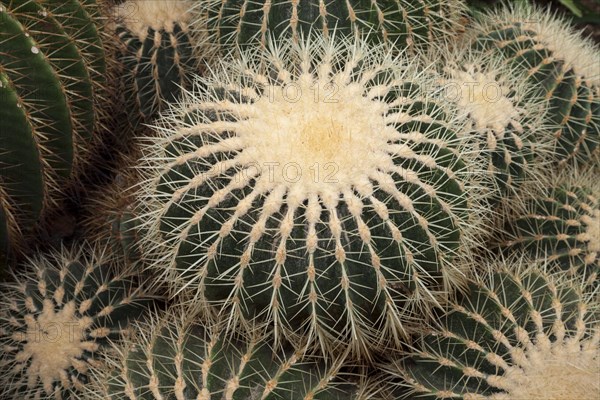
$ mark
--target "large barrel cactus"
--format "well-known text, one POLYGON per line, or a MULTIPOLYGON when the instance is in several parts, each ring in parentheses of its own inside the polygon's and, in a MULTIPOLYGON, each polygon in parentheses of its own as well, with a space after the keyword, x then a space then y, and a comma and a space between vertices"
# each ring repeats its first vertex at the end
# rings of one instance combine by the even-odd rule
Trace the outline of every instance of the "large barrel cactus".
POLYGON ((528 252, 531 256, 541 260, 547 260, 559 269, 567 272, 569 276, 579 279, 590 284, 598 285, 600 278, 600 185, 598 179, 598 169, 585 172, 566 170, 551 186, 539 191, 532 191, 525 201, 525 212, 513 211, 507 223, 506 231, 501 234, 500 247, 508 252, 513 252, 522 249, 528 252))
POLYGON ((22 237, 30 233, 40 218, 42 211, 56 202, 58 193, 63 190, 72 172, 88 158, 88 150, 94 131, 102 122, 105 112, 97 106, 104 96, 106 64, 100 34, 95 24, 99 11, 94 1, 64 0, 3 0, 0 4, 0 118, 2 122, 0 148, 0 225, 4 225, 11 242, 16 245, 22 237))
POLYGON ((355 400, 366 399, 363 379, 339 372, 341 363, 297 353, 290 349, 273 347, 272 337, 231 337, 216 329, 210 329, 198 322, 198 318, 178 307, 151 323, 141 324, 137 327, 139 333, 133 342, 123 346, 109 358, 109 368, 96 369, 94 382, 84 399, 147 400, 172 399, 220 399, 245 400, 254 399, 273 400, 277 399, 298 400, 312 399, 335 400, 355 400))
POLYGON ((122 45, 120 56, 123 66, 123 80, 126 98, 134 100, 128 104, 129 116, 134 127, 140 122, 151 122, 168 103, 178 99, 182 91, 190 86, 191 75, 197 66, 193 44, 188 31, 188 24, 191 14, 189 10, 192 2, 183 0, 130 0, 115 6, 115 33, 122 45))
POLYGON ((390 385, 397 386, 394 398, 421 399, 472 399, 517 400, 544 399, 548 400, 595 399, 600 392, 600 327, 597 316, 597 302, 590 296, 582 294, 578 282, 567 281, 563 275, 548 275, 541 264, 525 270, 517 264, 506 264, 504 268, 490 274, 479 283, 471 285, 470 294, 451 306, 437 328, 423 337, 406 358, 386 366, 390 385))
POLYGON ((0 309, 0 396, 5 399, 69 399, 78 397, 89 381, 88 371, 91 366, 98 366, 103 361, 97 352, 111 341, 119 339, 126 333, 128 321, 140 316, 151 307, 155 299, 138 286, 136 275, 117 271, 118 267, 107 253, 83 246, 77 250, 65 250, 31 259, 27 269, 14 277, 14 282, 0 284, 0 297, 2 305, 0 309))
POLYGON ((507 62, 520 69, 532 86, 537 89, 537 96, 546 101, 548 119, 546 123, 553 126, 546 135, 539 138, 539 142, 552 142, 555 146, 555 161, 562 166, 566 164, 587 164, 597 154, 600 142, 600 75, 598 71, 598 59, 600 59, 600 49, 590 41, 584 39, 565 22, 550 12, 524 6, 515 6, 492 13, 482 15, 471 31, 474 36, 474 47, 496 53, 503 56, 507 62))
POLYGON ((461 142, 455 133, 464 127, 444 101, 433 101, 428 91, 434 85, 403 57, 393 57, 385 48, 360 41, 329 42, 317 37, 297 45, 274 45, 269 50, 246 53, 240 61, 231 60, 213 77, 197 81, 197 90, 186 97, 157 123, 156 137, 147 141, 142 169, 147 175, 141 186, 140 201, 145 208, 141 217, 149 261, 160 282, 169 282, 174 294, 182 293, 230 315, 232 322, 254 320, 274 321, 276 332, 291 339, 315 341, 329 351, 332 345, 348 345, 359 353, 390 340, 399 341, 415 323, 466 281, 466 264, 454 262, 469 251, 488 212, 479 203, 479 186, 471 179, 479 174, 471 158, 461 153, 461 142))
POLYGON ((274 1, 264 0, 250 2, 241 0, 210 0, 196 4, 198 14, 194 22, 194 30, 207 34, 207 47, 218 45, 223 51, 232 50, 234 46, 259 45, 266 46, 270 35, 298 41, 312 31, 318 31, 325 36, 344 36, 359 33, 369 33, 374 41, 382 41, 401 49, 413 49, 426 46, 446 35, 453 35, 459 26, 459 20, 466 7, 464 1, 412 0, 385 1, 381 0, 355 1, 291 0, 274 1))

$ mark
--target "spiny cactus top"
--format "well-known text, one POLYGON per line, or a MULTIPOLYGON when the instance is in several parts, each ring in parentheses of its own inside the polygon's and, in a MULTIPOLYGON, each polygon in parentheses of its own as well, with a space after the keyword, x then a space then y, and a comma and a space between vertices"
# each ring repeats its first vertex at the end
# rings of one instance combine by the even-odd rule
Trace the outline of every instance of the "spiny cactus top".
MULTIPOLYGON (((122 56, 124 66, 126 98, 134 99, 141 121, 149 122, 166 106, 165 102, 176 101, 182 90, 189 86, 190 76, 195 66, 192 44, 188 31, 190 1, 180 0, 130 0, 116 6, 115 31, 123 45, 122 56)), ((135 111, 131 110, 131 116, 138 116, 135 111)))
POLYGON ((511 252, 522 247, 533 256, 540 259, 546 259, 568 272, 570 276, 597 285, 600 281, 600 183, 598 179, 598 169, 585 172, 567 170, 561 174, 553 185, 541 191, 531 193, 525 204, 525 213, 513 212, 507 223, 507 231, 500 242, 502 247, 511 252))
POLYGON ((236 45, 267 45, 269 35, 298 41, 303 36, 307 36, 311 30, 320 32, 326 37, 330 36, 335 29, 336 36, 371 32, 374 40, 393 44, 401 49, 427 46, 444 35, 452 35, 459 25, 459 20, 466 7, 464 1, 412 0, 385 1, 381 0, 355 1, 293 0, 274 1, 268 0, 251 1, 244 0, 210 0, 197 3, 198 13, 193 25, 195 29, 203 33, 207 32, 209 46, 219 45, 225 50, 231 49, 236 45))
POLYGON ((481 283, 471 285, 470 294, 451 306, 439 327, 422 338, 405 360, 387 366, 390 382, 406 387, 405 398, 441 399, 550 400, 595 399, 600 395, 600 328, 597 305, 590 296, 582 295, 578 284, 566 280, 564 275, 547 275, 541 266, 524 270, 517 265, 507 264, 505 269, 492 273, 481 283))
POLYGON ((468 114, 469 124, 464 133, 469 139, 471 146, 477 150, 488 165, 488 170, 495 180, 497 196, 507 192, 514 194, 523 183, 538 180, 540 162, 532 163, 533 154, 541 155, 544 145, 535 143, 540 131, 543 127, 544 108, 541 100, 532 95, 533 88, 526 84, 525 78, 520 78, 520 71, 505 65, 502 59, 494 54, 488 54, 452 43, 453 47, 435 51, 425 59, 440 66, 441 80, 445 97, 450 101, 455 102, 461 110, 468 114))
POLYGON ((554 140, 556 148, 556 160, 559 164, 588 163, 600 145, 600 73, 598 69, 598 59, 600 59, 600 48, 573 31, 569 25, 550 12, 535 8, 517 5, 494 12, 482 15, 471 32, 475 37, 474 46, 502 55, 506 60, 522 70, 532 86, 538 89, 537 95, 547 101, 548 113, 548 124, 555 125, 546 136, 538 139, 543 142, 554 140))
POLYGON ((337 361, 327 365, 320 357, 304 356, 284 348, 274 350, 272 337, 258 338, 229 337, 216 329, 211 331, 189 316, 182 316, 180 308, 148 324, 138 325, 139 334, 133 343, 127 344, 111 356, 109 368, 94 369, 95 378, 85 399, 146 400, 174 399, 181 400, 197 399, 268 400, 284 399, 289 400, 357 400, 365 398, 362 393, 364 389, 351 375, 339 373, 340 365, 337 361))
POLYGON ((241 61, 224 61, 224 71, 197 82, 197 88, 160 120, 156 138, 148 141, 143 169, 148 176, 139 193, 146 210, 141 218, 151 234, 142 241, 148 244, 150 263, 173 288, 217 307, 229 307, 232 320, 260 317, 275 321, 276 330, 290 337, 296 334, 326 343, 348 344, 357 350, 401 337, 418 311, 419 319, 457 287, 465 284, 465 271, 453 259, 468 251, 480 221, 488 216, 485 209, 479 207, 477 187, 471 180, 475 165, 462 153, 455 132, 463 127, 443 101, 427 99, 432 83, 404 58, 391 56, 382 46, 372 46, 362 41, 330 42, 317 38, 298 45, 292 44, 246 54, 241 61))
POLYGON ((153 298, 136 286, 134 276, 115 272, 108 256, 103 253, 90 255, 85 253, 86 246, 78 252, 63 250, 57 253, 31 259, 28 270, 15 277, 15 282, 0 284, 0 371, 0 396, 6 399, 37 399, 44 398, 61 399, 74 398, 88 382, 88 369, 101 363, 97 351, 111 340, 119 339, 126 328, 126 322, 144 312, 151 306, 153 298))

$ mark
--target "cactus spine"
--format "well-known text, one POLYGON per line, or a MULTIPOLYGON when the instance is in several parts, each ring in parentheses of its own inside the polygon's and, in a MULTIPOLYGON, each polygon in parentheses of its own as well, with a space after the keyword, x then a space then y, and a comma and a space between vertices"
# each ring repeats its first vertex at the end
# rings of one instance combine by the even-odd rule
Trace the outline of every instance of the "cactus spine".
POLYGON ((128 321, 140 315, 153 304, 154 299, 136 284, 136 276, 129 273, 116 271, 117 266, 106 253, 97 251, 85 245, 78 251, 65 250, 30 260, 27 270, 14 277, 14 282, 2 283, 0 295, 3 306, 0 312, 0 363, 3 373, 0 378, 1 388, 0 393, 6 398, 32 399, 47 398, 71 398, 81 391, 88 382, 88 369, 102 362, 97 352, 111 340, 119 339, 126 330, 128 321))
POLYGON ((555 159, 560 165, 589 163, 597 152, 600 141, 600 76, 597 69, 597 61, 600 56, 600 49, 573 32, 567 24, 550 13, 534 8, 515 6, 493 13, 482 15, 477 25, 473 29, 474 47, 497 53, 503 56, 507 62, 522 70, 532 86, 538 89, 538 96, 546 101, 548 112, 547 124, 555 127, 544 136, 539 138, 540 142, 555 142, 555 159))
POLYGON ((291 400, 315 399, 338 400, 357 400, 365 398, 360 393, 362 388, 339 371, 340 364, 336 362, 329 364, 319 357, 304 356, 287 348, 274 348, 272 338, 228 336, 216 329, 210 330, 177 308, 150 323, 138 326, 139 334, 132 343, 123 346, 109 358, 111 369, 95 370, 94 384, 85 399, 147 400, 157 399, 210 399, 214 398, 272 400, 285 398, 291 400))
POLYGON ((392 2, 379 0, 369 1, 337 1, 329 2, 318 0, 249 1, 245 0, 210 0, 197 6, 199 12, 194 23, 196 29, 202 32, 208 31, 209 46, 220 45, 222 50, 227 51, 237 46, 254 45, 267 46, 269 34, 275 37, 286 37, 296 41, 314 31, 319 31, 327 38, 335 29, 337 37, 360 33, 372 33, 373 41, 381 41, 401 48, 413 49, 427 45, 445 35, 451 35, 458 26, 459 19, 465 8, 464 2, 455 0, 447 1, 424 1, 402 0, 392 2))
POLYGON ((455 288, 464 285, 466 272, 452 260, 467 252, 478 226, 469 216, 477 213, 479 222, 487 217, 486 210, 478 205, 477 186, 471 181, 472 159, 462 155, 456 133, 464 125, 445 104, 431 100, 426 88, 433 86, 405 58, 392 56, 382 45, 375 47, 363 41, 331 42, 315 37, 302 44, 272 45, 269 51, 247 52, 241 61, 224 61, 224 71, 197 82, 197 89, 158 122, 157 137, 149 140, 144 156, 146 176, 139 195, 145 210, 141 215, 151 266, 161 274, 157 280, 169 282, 174 292, 190 295, 209 306, 228 309, 232 322, 259 319, 274 321, 277 334, 301 341, 305 335, 326 350, 348 344, 358 353, 389 340, 400 340, 410 329, 415 314, 425 315, 455 288))
MULTIPOLYGON (((115 32, 123 46, 121 56, 124 68, 126 90, 131 91, 126 96, 135 100, 135 106, 140 114, 130 113, 143 122, 150 122, 168 103, 178 99, 182 91, 189 87, 191 75, 197 63, 188 30, 189 10, 191 6, 190 1, 168 0, 149 1, 141 0, 130 0, 116 6, 115 32)), ((132 125, 137 126, 135 118, 132 125)))
POLYGON ((541 264, 527 269, 508 263, 505 268, 489 274, 484 281, 471 285, 470 294, 451 306, 438 327, 423 337, 405 359, 387 366, 389 382, 398 386, 396 398, 453 399, 506 399, 516 400, 537 399, 558 400, 595 398, 600 392, 600 384, 597 378, 600 373, 600 326, 597 319, 597 309, 592 296, 582 294, 579 284, 566 280, 564 275, 548 275, 541 264))
POLYGON ((560 269, 567 271, 569 276, 580 279, 590 284, 598 285, 600 269, 600 188, 597 171, 577 172, 570 170, 565 170, 552 186, 540 191, 533 191, 525 203, 525 213, 512 212, 499 246, 508 252, 523 249, 537 259, 548 260, 560 269))

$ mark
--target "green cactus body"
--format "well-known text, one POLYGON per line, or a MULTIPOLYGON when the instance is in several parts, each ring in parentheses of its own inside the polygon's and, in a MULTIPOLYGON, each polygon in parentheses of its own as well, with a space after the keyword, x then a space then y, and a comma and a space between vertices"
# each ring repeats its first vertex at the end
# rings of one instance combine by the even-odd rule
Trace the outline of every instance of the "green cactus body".
POLYGON ((114 263, 104 254, 83 254, 88 249, 85 245, 80 252, 64 251, 30 260, 29 269, 15 277, 15 283, 2 283, 1 300, 3 305, 0 314, 0 366, 2 370, 0 394, 5 398, 31 399, 48 398, 75 398, 89 381, 88 369, 101 363, 98 351, 111 341, 119 339, 125 332, 129 320, 138 317, 153 304, 154 299, 136 285, 136 277, 127 273, 117 272, 114 263))
POLYGON ((429 0, 423 1, 401 0, 396 1, 376 0, 329 1, 317 0, 283 0, 269 1, 225 0, 211 0, 202 5, 198 6, 201 11, 195 22, 199 30, 209 32, 208 45, 219 44, 224 52, 238 46, 259 44, 266 47, 270 33, 274 37, 287 37, 297 41, 311 31, 320 31, 327 37, 335 30, 337 36, 372 32, 372 40, 396 45, 399 49, 422 47, 445 35, 451 35, 458 26, 458 21, 465 7, 462 1, 445 1, 429 0))
POLYGON ((597 151, 600 140, 600 83, 597 67, 597 61, 600 56, 600 50, 590 42, 587 42, 572 31, 568 25, 549 13, 515 6, 515 8, 500 11, 496 14, 483 15, 473 32, 480 34, 474 40, 474 47, 502 55, 507 62, 522 70, 532 86, 538 89, 536 96, 546 100, 547 108, 547 124, 554 128, 544 137, 540 137, 540 142, 555 141, 555 160, 561 165, 577 163, 584 164, 589 162, 597 151))
POLYGON ((49 10, 34 1, 29 0, 20 2, 4 2, 8 7, 8 12, 16 18, 24 29, 36 43, 38 50, 59 78, 60 86, 66 100, 66 104, 71 120, 71 126, 72 130, 67 132, 73 142, 73 153, 74 161, 78 161, 81 156, 79 153, 85 143, 91 138, 94 125, 94 116, 92 83, 81 54, 74 41, 65 31, 60 23, 49 10))
POLYGON ((403 58, 393 58, 385 47, 350 41, 328 42, 317 37, 308 43, 247 54, 242 61, 227 61, 231 69, 197 84, 208 89, 186 96, 180 109, 174 109, 158 122, 157 136, 146 149, 147 179, 141 186, 141 224, 147 231, 148 259, 177 293, 182 291, 209 305, 228 308, 232 320, 261 318, 275 321, 276 330, 300 341, 304 335, 324 347, 349 344, 357 353, 388 340, 399 340, 409 329, 415 311, 421 316, 464 282, 465 274, 453 260, 472 245, 478 225, 468 215, 478 215, 479 222, 488 216, 478 204, 477 191, 467 170, 475 168, 468 157, 463 158, 455 131, 461 129, 463 122, 454 120, 446 102, 432 102, 424 88, 434 86, 403 58), (397 66, 404 65, 405 76, 397 66))
POLYGON ((116 33, 123 45, 122 56, 126 78, 126 90, 133 92, 127 97, 135 99, 141 123, 151 121, 169 103, 177 100, 183 90, 189 87, 191 75, 196 65, 193 49, 187 26, 190 4, 186 1, 161 0, 149 2, 142 0, 131 0, 117 6, 116 33))
MULTIPOLYGON (((74 105, 80 109, 79 113, 81 122, 80 127, 77 131, 77 148, 81 158, 87 158, 90 139, 98 140, 92 135, 92 131, 98 131, 98 127, 106 122, 107 118, 104 111, 107 92, 107 71, 105 51, 101 38, 103 34, 95 24, 103 22, 102 18, 99 14, 95 0, 90 0, 88 6, 82 0, 39 0, 38 2, 58 21, 66 36, 76 46, 90 80, 92 93, 91 97, 84 99, 84 104, 74 105)), ((78 83, 82 95, 90 89, 78 83)), ((75 93, 75 102, 82 100, 75 93)), ((71 76, 72 80, 78 79, 71 76)))
POLYGON ((396 398, 443 399, 469 399, 519 400, 534 399, 559 400, 596 398, 600 392, 600 382, 597 378, 600 373, 600 327, 597 320, 597 309, 592 305, 591 298, 582 295, 579 286, 563 279, 564 275, 549 276, 540 269, 533 268, 522 272, 510 265, 511 272, 503 269, 488 276, 484 282, 471 286, 469 295, 451 306, 439 326, 420 340, 405 359, 387 366, 389 382, 398 386, 396 398))
MULTIPOLYGON (((4 77, 8 80, 8 87, 14 94, 4 96, 3 100, 13 107, 21 107, 26 112, 16 112, 17 116, 3 121, 3 135, 9 132, 31 133, 39 151, 45 179, 44 195, 50 187, 55 187, 70 174, 73 157, 72 122, 64 91, 59 77, 40 50, 40 45, 30 33, 25 32, 26 26, 22 25, 17 16, 2 4, 1 34, 3 50, 0 54, 0 63, 4 77), (14 122, 14 126, 7 123, 14 122), (25 119, 19 118, 24 115, 25 119)), ((3 154, 14 149, 13 141, 24 140, 15 134, 2 141, 2 146, 7 148, 3 154)))
POLYGON ((249 400, 254 399, 273 400, 277 399, 298 400, 312 399, 335 400, 361 400, 358 384, 345 379, 344 374, 338 373, 339 363, 328 365, 320 358, 307 356, 291 351, 288 347, 274 350, 272 338, 256 338, 230 337, 215 329, 211 332, 202 325, 186 317, 171 312, 154 323, 137 327, 140 333, 132 345, 125 346, 110 359, 111 369, 99 370, 95 380, 96 385, 86 398, 91 399, 141 400, 176 399, 216 399, 249 400))
POLYGON ((0 116, 3 126, 11 128, 2 128, 0 147, 0 197, 7 212, 14 216, 19 222, 9 226, 10 231, 18 230, 19 226, 26 227, 32 227, 39 217, 43 206, 43 200, 45 191, 42 161, 40 157, 39 139, 35 135, 35 130, 28 120, 27 111, 23 106, 23 100, 11 86, 12 83, 7 75, 0 71, 0 116), (5 129, 12 129, 10 138, 5 129))
MULTIPOLYGON (((6 212, 11 214, 9 232, 21 232, 24 239, 29 237, 42 217, 42 211, 55 205, 75 171, 79 171, 87 158, 94 131, 101 123, 100 118, 105 113, 99 108, 100 94, 105 87, 105 68, 104 52, 95 21, 85 10, 92 9, 92 0, 86 6, 75 0, 1 0, 0 5, 0 115, 2 122, 2 138, 0 144, 0 185, 6 212)), ((15 242, 11 247, 24 245, 15 242)), ((19 235, 8 235, 15 238, 19 235)))
POLYGON ((501 247, 508 251, 523 249, 527 251, 533 256, 542 260, 547 259, 573 277, 595 285, 599 284, 600 262, 600 186, 597 175, 591 173, 579 175, 572 171, 570 176, 563 174, 555 185, 527 199, 525 205, 526 214, 515 213, 508 222, 505 237, 501 242, 501 247))
POLYGON ((547 146, 535 143, 544 119, 544 108, 540 100, 531 95, 532 90, 524 79, 514 79, 520 73, 513 68, 507 67, 501 59, 493 54, 489 55, 467 48, 456 48, 434 51, 432 63, 438 62, 442 65, 441 78, 445 97, 454 103, 468 115, 469 123, 464 133, 469 139, 471 146, 479 152, 484 162, 488 165, 487 170, 495 182, 494 197, 504 197, 508 194, 516 194, 524 183, 538 180, 540 173, 538 164, 532 162, 535 153, 539 157, 543 151, 549 152, 547 146))

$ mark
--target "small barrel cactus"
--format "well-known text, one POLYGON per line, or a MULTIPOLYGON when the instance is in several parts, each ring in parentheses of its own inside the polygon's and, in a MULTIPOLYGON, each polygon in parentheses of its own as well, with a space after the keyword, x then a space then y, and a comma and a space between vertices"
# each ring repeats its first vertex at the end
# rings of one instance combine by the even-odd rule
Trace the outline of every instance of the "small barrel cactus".
POLYGON ((301 44, 272 45, 269 51, 247 52, 241 61, 227 60, 213 78, 199 78, 196 88, 158 122, 157 136, 148 140, 142 162, 146 180, 140 186, 141 219, 150 267, 158 272, 157 281, 169 283, 175 294, 192 295, 196 300, 227 311, 233 321, 275 321, 275 330, 292 340, 310 338, 329 351, 331 345, 349 345, 359 354, 388 340, 400 340, 415 322, 415 312, 421 318, 467 281, 464 264, 455 262, 477 239, 479 223, 487 218, 487 209, 480 205, 479 183, 473 181, 477 165, 462 150, 456 134, 464 126, 444 100, 437 103, 427 94, 433 84, 404 58, 392 56, 382 45, 372 46, 363 41, 327 41, 317 36, 301 44))
POLYGON ((121 59, 123 63, 126 97, 136 101, 130 113, 134 127, 140 122, 150 122, 168 103, 178 99, 182 91, 189 87, 191 75, 196 66, 193 45, 188 30, 191 2, 186 0, 130 0, 115 6, 115 33, 122 44, 121 59))
POLYGON ((573 32, 569 24, 550 12, 527 6, 513 6, 495 12, 482 15, 473 28, 474 47, 496 53, 503 56, 505 60, 520 69, 532 86, 537 89, 537 95, 546 101, 548 113, 547 125, 555 125, 540 142, 554 141, 556 154, 555 159, 559 165, 588 163, 597 154, 600 142, 600 75, 598 71, 598 59, 600 59, 600 49, 590 41, 583 39, 579 33, 573 32))
POLYGON ((494 399, 519 400, 542 399, 549 400, 596 399, 600 394, 600 325, 597 318, 597 309, 591 296, 583 295, 578 283, 566 280, 564 274, 548 275, 540 264, 524 268, 517 264, 506 264, 503 268, 491 273, 479 283, 471 285, 470 294, 451 306, 437 328, 423 336, 406 358, 386 366, 388 381, 397 392, 393 398, 428 399, 494 399))
POLYGON ((533 191, 525 203, 525 212, 513 212, 507 223, 506 231, 501 234, 500 247, 513 253, 516 249, 524 249, 537 259, 548 260, 571 276, 596 285, 600 282, 600 184, 597 171, 579 172, 566 170, 558 178, 552 186, 537 192, 533 191))
POLYGON ((75 398, 89 381, 88 369, 103 362, 97 352, 112 340, 118 339, 127 331, 127 321, 141 315, 153 304, 154 299, 136 284, 137 278, 131 274, 116 271, 116 266, 105 253, 91 250, 84 246, 78 251, 65 250, 31 259, 27 270, 14 277, 14 281, 0 284, 0 297, 2 305, 0 312, 0 394, 6 399, 75 398))
POLYGON ((101 36, 96 26, 97 8, 94 1, 64 0, 43 0, 3 1, 0 5, 0 116, 2 136, 0 143, 0 203, 4 216, 0 224, 6 225, 12 250, 19 248, 19 240, 30 235, 42 217, 42 211, 56 204, 68 180, 88 157, 94 131, 101 125, 105 113, 98 105, 104 95, 106 66, 101 36))
POLYGON ((297 41, 308 35, 310 31, 319 31, 326 37, 334 35, 339 37, 359 33, 372 33, 372 39, 396 46, 401 49, 423 47, 445 35, 452 35, 456 30, 466 7, 465 2, 456 0, 446 1, 431 0, 425 1, 407 0, 389 1, 377 0, 360 2, 354 1, 290 0, 276 1, 264 0, 249 2, 241 0, 210 0, 197 4, 198 13, 193 24, 194 28, 201 33, 208 32, 207 46, 219 45, 222 50, 230 50, 236 46, 259 45, 266 47, 269 35, 276 37, 284 37, 297 41))
POLYGON ((366 399, 364 385, 355 377, 340 372, 340 362, 326 363, 323 358, 296 353, 288 348, 275 348, 271 337, 231 337, 216 329, 210 330, 177 307, 151 323, 139 324, 137 328, 139 334, 132 343, 125 344, 109 358, 109 368, 94 369, 95 379, 84 399, 146 400, 173 399, 234 399, 247 400, 254 399, 273 400, 277 399, 298 400, 312 399, 335 400, 353 400, 366 399))
POLYGON ((443 95, 449 100, 453 102, 468 115, 469 124, 463 134, 467 137, 471 145, 480 155, 494 181, 494 197, 517 193, 519 188, 525 183, 539 180, 541 162, 532 163, 534 153, 538 156, 545 150, 543 145, 536 142, 542 129, 545 108, 541 100, 533 95, 533 88, 527 84, 526 79, 518 79, 522 75, 516 68, 506 65, 503 60, 494 53, 488 54, 463 46, 453 47, 447 47, 433 51, 425 60, 431 65, 439 65, 443 95))

